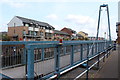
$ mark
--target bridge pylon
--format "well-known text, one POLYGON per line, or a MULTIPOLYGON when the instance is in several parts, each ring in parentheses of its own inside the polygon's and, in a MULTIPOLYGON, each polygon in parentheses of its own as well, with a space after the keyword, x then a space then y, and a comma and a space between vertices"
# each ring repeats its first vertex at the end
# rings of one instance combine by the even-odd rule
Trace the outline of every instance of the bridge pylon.
POLYGON ((107 10, 106 9, 107 13, 108 23, 109 35, 109 40, 111 43, 111 37, 110 24, 109 11, 108 4, 102 4, 104 5, 100 5, 99 10, 98 25, 97 28, 97 33, 96 40, 98 40, 99 31, 100 23, 101 14, 102 8, 106 8, 107 10))

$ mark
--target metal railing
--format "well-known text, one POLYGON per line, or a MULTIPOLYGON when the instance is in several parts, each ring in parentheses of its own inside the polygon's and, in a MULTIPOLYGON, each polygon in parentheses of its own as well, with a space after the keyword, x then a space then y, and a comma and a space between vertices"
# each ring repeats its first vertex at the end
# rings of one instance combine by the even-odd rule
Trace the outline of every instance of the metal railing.
MULTIPOLYGON (((27 52, 26 48, 27 44, 36 43, 59 43, 56 41, 27 41, 29 42, 25 41, 2 41, 4 42, 0 42, 1 48, 1 55, 0 53, 2 62, 1 66, 2 64, 2 69, 10 68, 13 67, 22 65, 26 64, 26 50, 27 52)), ((41 50, 36 50, 38 49, 34 50, 35 59, 36 61, 41 60, 40 55, 41 57, 41 50)))
MULTIPOLYGON (((74 42, 70 41, 72 42, 66 42, 62 44, 56 43, 55 44, 51 43, 45 44, 47 43, 39 44, 30 44, 27 46, 28 54, 28 64, 27 68, 28 68, 27 74, 27 78, 33 78, 39 76, 41 78, 46 79, 51 78, 51 77, 56 75, 58 79, 59 77, 61 72, 62 72, 82 62, 86 60, 88 60, 88 56, 89 58, 97 55, 107 49, 111 46, 113 46, 109 44, 109 41, 95 41, 93 46, 93 41, 78 41, 74 42), (36 48, 38 49, 42 49, 50 48, 54 49, 54 57, 46 61, 47 60, 44 60, 36 64, 34 62, 34 55, 33 53, 36 48), (92 49, 92 51, 91 52, 88 50, 92 49), (61 55, 62 54, 64 55, 61 55)), ((45 54, 44 51, 45 52, 43 49, 43 55, 45 54)))
POLYGON ((83 63, 87 60, 88 56, 90 58, 95 56, 101 52, 104 51, 111 46, 113 46, 109 44, 109 41, 94 41, 94 45, 93 46, 93 41, 63 41, 63 42, 62 46, 58 41, 30 41, 26 42, 26 41, 19 42, 15 41, 16 42, 9 41, 11 42, 0 42, 0 45, 2 45, 2 54, 1 52, 2 65, 3 73, 6 68, 11 69, 14 67, 15 68, 19 68, 23 69, 23 72, 19 73, 20 77, 19 75, 18 78, 28 78, 28 79, 32 78, 49 79, 47 78, 58 77, 58 79, 60 75, 68 70, 73 68, 73 67, 78 65, 79 64, 83 63), (23 73, 24 73, 24 75, 20 75, 23 73), (91 50, 91 51, 88 50, 92 49, 91 50), (21 67, 25 66, 24 67, 24 68, 21 67))
POLYGON ((106 55, 107 56, 107 58, 110 53, 110 51, 114 49, 114 46, 110 46, 112 47, 107 48, 105 51, 101 52, 97 55, 93 57, 89 58, 89 56, 86 61, 87 65, 86 66, 86 70, 85 70, 76 77, 75 78, 74 80, 76 80, 80 78, 81 77, 86 73, 86 80, 88 80, 89 77, 88 76, 90 70, 96 65, 97 65, 98 70, 99 68, 99 64, 102 59, 103 59, 103 63, 105 60, 106 55), (89 65, 90 60, 94 58, 95 57, 97 57, 98 60, 91 65, 89 65), (98 57, 102 54, 104 53, 105 54, 101 57, 98 57))

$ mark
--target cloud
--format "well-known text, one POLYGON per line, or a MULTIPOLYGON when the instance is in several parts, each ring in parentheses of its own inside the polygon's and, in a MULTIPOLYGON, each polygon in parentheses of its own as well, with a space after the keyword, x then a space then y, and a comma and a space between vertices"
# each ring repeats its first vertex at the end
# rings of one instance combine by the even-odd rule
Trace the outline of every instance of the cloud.
POLYGON ((52 26, 57 30, 62 30, 60 29, 64 28, 59 25, 53 24, 52 26))
POLYGON ((26 5, 23 3, 15 3, 11 2, 10 5, 17 8, 24 7, 26 5))
POLYGON ((58 18, 59 17, 55 14, 51 14, 45 17, 51 20, 57 20, 58 18))
POLYGON ((118 2, 120 0, 9 0, 10 3, 10 1, 19 2, 19 1, 22 2, 118 2))
MULTIPOLYGON (((78 26, 76 27, 72 27, 73 30, 74 28, 77 32, 82 31, 83 31, 89 34, 89 36, 96 36, 97 32, 97 21, 93 18, 89 16, 77 15, 70 14, 68 15, 67 16, 65 20, 66 21, 72 23, 74 23, 72 24, 78 26)), ((100 22, 99 35, 100 37, 104 37, 104 32, 107 32, 108 28, 107 29, 106 23, 101 25, 101 24, 100 22)))
POLYGON ((97 28, 95 21, 96 23, 95 19, 91 18, 93 17, 81 15, 70 14, 66 16, 65 21, 70 23, 71 25, 71 23, 75 26, 77 27, 72 27, 73 30, 74 28, 77 32, 82 31, 83 31, 89 34, 89 36, 96 36, 96 26, 97 28))
POLYGON ((0 19, 0 32, 8 31, 8 25, 6 25, 10 22, 6 20, 7 21, 1 21, 0 19))
POLYGON ((7 22, 5 23, 0 23, 1 27, 0 25, 0 32, 8 31, 7 22))
POLYGON ((65 21, 74 23, 78 25, 85 25, 89 24, 94 23, 94 19, 88 16, 78 15, 69 14, 69 16, 68 14, 65 20, 65 21))
POLYGON ((26 3, 24 2, 11 0, 1 0, 1 3, 4 3, 15 8, 18 8, 25 7, 26 3))

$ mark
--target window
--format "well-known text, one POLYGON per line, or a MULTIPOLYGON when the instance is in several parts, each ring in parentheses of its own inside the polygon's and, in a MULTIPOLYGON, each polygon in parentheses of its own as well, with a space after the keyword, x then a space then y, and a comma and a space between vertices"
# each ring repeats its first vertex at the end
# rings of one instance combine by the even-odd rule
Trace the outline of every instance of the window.
POLYGON ((28 31, 28 35, 31 35, 31 31, 28 31))
POLYGON ((34 33, 35 32, 31 31, 31 35, 34 35, 34 33))
POLYGON ((26 31, 24 29, 23 31, 23 35, 26 35, 26 31))
POLYGON ((35 37, 37 34, 36 30, 34 33, 35 37))
POLYGON ((45 27, 42 28, 45 29, 45 27))
POLYGON ((40 36, 43 36, 43 32, 40 32, 40 36))
POLYGON ((26 23, 25 26, 29 27, 28 26, 30 25, 26 23))

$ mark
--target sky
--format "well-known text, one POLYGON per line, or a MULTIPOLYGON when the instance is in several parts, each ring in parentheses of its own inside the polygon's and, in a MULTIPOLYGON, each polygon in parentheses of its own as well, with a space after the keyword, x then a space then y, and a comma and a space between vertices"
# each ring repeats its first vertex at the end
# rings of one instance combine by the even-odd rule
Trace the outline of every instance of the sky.
MULTIPOLYGON (((114 41, 117 37, 116 30, 116 23, 118 20, 118 0, 86 0, 82 1, 78 0, 35 0, 37 1, 33 0, 1 0, 0 5, 0 32, 3 31, 8 31, 8 29, 7 25, 14 16, 19 16, 36 20, 49 23, 50 24, 55 27, 56 30, 60 30, 65 27, 70 28, 78 32, 81 31, 88 33, 88 36, 96 36, 97 30, 97 29, 99 6, 103 4, 108 4, 110 17, 111 33, 112 38, 114 41)), ((106 8, 103 8, 102 11, 101 16, 100 31, 99 36, 101 37, 105 37, 104 32, 108 33, 108 29, 107 16, 106 8)), ((107 39, 107 35, 106 33, 106 37, 107 39)))

